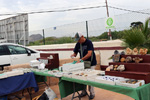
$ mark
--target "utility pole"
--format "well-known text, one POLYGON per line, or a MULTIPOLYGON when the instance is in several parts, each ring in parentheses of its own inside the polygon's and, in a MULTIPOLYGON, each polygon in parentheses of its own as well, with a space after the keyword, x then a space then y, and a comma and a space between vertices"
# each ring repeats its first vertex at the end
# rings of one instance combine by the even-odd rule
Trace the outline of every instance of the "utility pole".
POLYGON ((87 38, 88 40, 88 21, 86 21, 86 26, 87 38))
MULTIPOLYGON (((109 13, 108 8, 107 0, 105 0, 106 4, 107 16, 108 17, 109 17, 109 13)), ((110 40, 112 40, 111 31, 111 29, 109 29, 109 34, 110 40)))
POLYGON ((44 28, 43 31, 43 43, 45 46, 45 39, 44 28))

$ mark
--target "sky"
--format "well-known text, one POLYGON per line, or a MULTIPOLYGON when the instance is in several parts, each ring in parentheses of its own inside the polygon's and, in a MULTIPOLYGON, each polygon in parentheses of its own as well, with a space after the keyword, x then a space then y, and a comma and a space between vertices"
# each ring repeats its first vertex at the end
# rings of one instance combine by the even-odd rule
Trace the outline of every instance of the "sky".
MULTIPOLYGON (((105 6, 105 0, 0 0, 0 14, 13 13, 18 13, 27 12, 38 11, 55 10, 59 10, 73 8, 87 7, 94 6, 105 6)), ((30 14, 28 15, 29 19, 29 31, 39 30, 52 27, 68 24, 73 23, 81 22, 83 21, 90 20, 107 17, 106 9, 105 7, 102 7, 98 8, 90 9, 74 11, 58 12, 47 13, 37 14, 30 14)), ((109 6, 117 7, 131 10, 135 10, 135 11, 147 9, 149 8, 150 0, 107 0, 109 6)), ((119 14, 128 13, 127 11, 123 11, 110 8, 109 7, 109 12, 110 16, 119 15, 119 14)), ((0 16, 0 20, 6 18, 11 17, 9 16, 0 16)))

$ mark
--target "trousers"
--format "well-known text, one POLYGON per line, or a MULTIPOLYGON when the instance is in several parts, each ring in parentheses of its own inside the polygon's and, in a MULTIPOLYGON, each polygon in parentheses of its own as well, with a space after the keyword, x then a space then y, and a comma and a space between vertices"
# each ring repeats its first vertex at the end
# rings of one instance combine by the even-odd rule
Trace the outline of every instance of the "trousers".
MULTIPOLYGON (((88 86, 88 89, 90 93, 90 95, 95 95, 94 88, 93 86, 88 86)), ((95 69, 96 66, 91 66, 90 70, 91 69, 95 69)), ((82 90, 83 95, 85 92, 86 89, 87 91, 87 86, 85 90, 82 90)))

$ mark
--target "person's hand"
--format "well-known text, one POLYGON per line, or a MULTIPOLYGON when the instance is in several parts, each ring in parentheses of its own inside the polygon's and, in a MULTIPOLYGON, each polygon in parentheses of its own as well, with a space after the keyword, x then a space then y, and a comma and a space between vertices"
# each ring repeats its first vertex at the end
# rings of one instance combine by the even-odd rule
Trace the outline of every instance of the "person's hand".
POLYGON ((84 62, 82 61, 84 60, 80 59, 76 62, 79 63, 84 62))
POLYGON ((74 58, 75 58, 75 55, 73 54, 69 57, 74 58))
POLYGON ((80 60, 79 60, 75 63, 80 63, 80 60))

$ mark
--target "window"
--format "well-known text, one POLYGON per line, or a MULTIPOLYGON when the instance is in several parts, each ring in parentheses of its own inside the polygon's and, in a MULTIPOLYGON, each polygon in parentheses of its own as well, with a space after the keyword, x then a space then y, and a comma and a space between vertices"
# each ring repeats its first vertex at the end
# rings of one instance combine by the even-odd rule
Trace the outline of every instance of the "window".
POLYGON ((34 51, 27 48, 27 50, 28 50, 32 53, 38 53, 34 51))
POLYGON ((8 53, 4 46, 0 46, 0 55, 8 55, 8 53))
POLYGON ((11 54, 27 54, 27 52, 26 48, 22 48, 24 47, 10 45, 9 47, 8 45, 8 48, 11 54))

